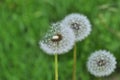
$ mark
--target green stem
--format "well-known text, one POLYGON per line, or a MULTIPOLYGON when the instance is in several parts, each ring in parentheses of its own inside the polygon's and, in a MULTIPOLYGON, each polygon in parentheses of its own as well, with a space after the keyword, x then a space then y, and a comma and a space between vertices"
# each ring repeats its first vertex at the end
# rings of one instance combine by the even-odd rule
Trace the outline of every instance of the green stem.
POLYGON ((76 80, 76 59, 77 61, 76 52, 76 43, 74 47, 73 60, 73 80, 76 80))
POLYGON ((59 55, 55 54, 55 80, 58 80, 58 56, 59 55))
POLYGON ((101 77, 99 78, 97 79, 99 80, 103 80, 103 78, 101 77))

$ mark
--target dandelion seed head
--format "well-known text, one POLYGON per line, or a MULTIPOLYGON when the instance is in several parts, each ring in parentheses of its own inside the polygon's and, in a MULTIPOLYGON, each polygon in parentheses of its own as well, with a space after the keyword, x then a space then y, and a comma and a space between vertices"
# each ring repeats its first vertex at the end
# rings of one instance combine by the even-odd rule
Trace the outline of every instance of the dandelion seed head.
POLYGON ((75 36, 73 30, 69 29, 71 28, 65 27, 63 27, 65 26, 59 23, 54 23, 56 24, 52 24, 52 26, 48 33, 46 35, 44 39, 43 40, 39 42, 41 49, 47 53, 52 55, 53 54, 57 54, 55 53, 59 54, 62 54, 67 52, 72 49, 73 46, 75 42, 75 36))
POLYGON ((116 67, 116 62, 117 64, 115 57, 109 52, 105 50, 101 50, 97 51, 91 54, 91 55, 88 60, 87 65, 88 71, 92 74, 97 77, 101 77, 110 75, 115 69, 116 67))
POLYGON ((76 41, 80 41, 84 39, 90 34, 91 30, 91 25, 87 17, 83 15, 75 13, 73 14, 69 14, 71 15, 66 16, 62 22, 62 24, 67 26, 68 27, 72 28, 74 32, 76 40, 76 41))

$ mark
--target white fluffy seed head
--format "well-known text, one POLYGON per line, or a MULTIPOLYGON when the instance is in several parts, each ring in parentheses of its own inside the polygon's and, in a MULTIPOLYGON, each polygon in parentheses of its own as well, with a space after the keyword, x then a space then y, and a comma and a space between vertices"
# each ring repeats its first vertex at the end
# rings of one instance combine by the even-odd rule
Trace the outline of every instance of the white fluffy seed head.
POLYGON ((65 26, 59 23, 54 23, 56 24, 52 24, 52 26, 50 30, 46 35, 44 39, 39 42, 41 49, 44 49, 42 50, 49 54, 53 55, 54 54, 62 54, 67 52, 72 49, 75 42, 75 36, 73 30, 72 30, 68 27, 63 27, 65 26))
POLYGON ((87 17, 83 15, 75 13, 73 14, 69 14, 71 15, 66 16, 62 22, 62 24, 66 26, 67 27, 69 27, 73 29, 75 35, 76 41, 80 41, 84 39, 90 34, 91 30, 91 25, 87 17))
POLYGON ((116 67, 116 62, 117 64, 115 57, 109 52, 105 50, 101 50, 97 51, 91 54, 91 55, 88 60, 87 65, 88 71, 92 74, 97 77, 102 77, 110 75, 115 69, 116 67))

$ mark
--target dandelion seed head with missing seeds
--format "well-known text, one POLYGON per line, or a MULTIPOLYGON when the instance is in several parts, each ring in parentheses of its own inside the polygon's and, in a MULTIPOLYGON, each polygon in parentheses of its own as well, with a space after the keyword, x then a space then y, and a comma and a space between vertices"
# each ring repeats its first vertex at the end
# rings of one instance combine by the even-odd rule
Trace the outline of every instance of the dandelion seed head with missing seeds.
POLYGON ((91 30, 91 25, 87 17, 83 15, 75 13, 73 14, 69 14, 71 15, 66 16, 62 22, 62 24, 71 28, 72 28, 75 34, 76 41, 80 41, 84 39, 90 34, 91 30))
POLYGON ((88 71, 92 74, 97 77, 101 77, 110 75, 115 69, 116 67, 116 62, 117 64, 115 57, 109 52, 105 50, 101 50, 97 51, 91 54, 91 55, 88 60, 87 65, 88 71))
POLYGON ((48 32, 43 40, 39 42, 41 49, 44 49, 42 50, 49 54, 56 54, 54 53, 60 54, 65 53, 72 49, 73 46, 75 42, 75 37, 74 33, 70 28, 66 27, 63 27, 65 26, 59 23, 54 23, 56 24, 52 24, 50 31, 48 32))

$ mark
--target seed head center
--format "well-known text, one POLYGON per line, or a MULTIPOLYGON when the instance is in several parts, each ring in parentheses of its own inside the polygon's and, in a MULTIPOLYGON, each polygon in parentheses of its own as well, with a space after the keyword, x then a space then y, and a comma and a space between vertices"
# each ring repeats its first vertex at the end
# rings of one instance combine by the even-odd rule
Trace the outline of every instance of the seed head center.
POLYGON ((80 29, 80 24, 76 23, 73 23, 72 26, 73 29, 78 30, 80 29))
POLYGON ((106 63, 106 61, 104 60, 99 60, 97 64, 99 66, 104 66, 106 63))

